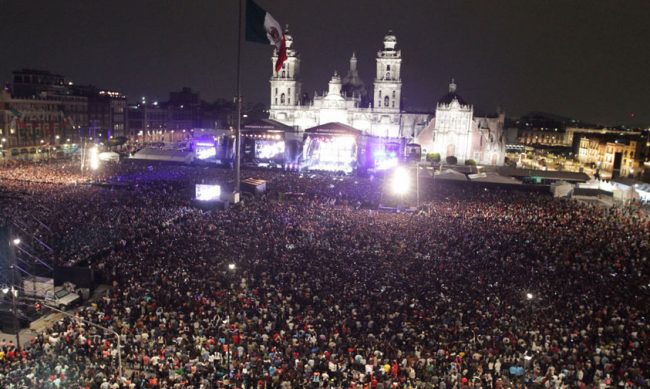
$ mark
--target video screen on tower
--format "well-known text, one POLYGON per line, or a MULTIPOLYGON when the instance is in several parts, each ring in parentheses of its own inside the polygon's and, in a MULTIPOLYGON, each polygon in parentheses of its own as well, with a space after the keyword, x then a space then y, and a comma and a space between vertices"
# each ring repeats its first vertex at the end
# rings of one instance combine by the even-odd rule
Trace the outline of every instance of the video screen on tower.
POLYGON ((220 199, 221 189, 219 185, 197 184, 195 186, 195 192, 196 200, 203 201, 216 201, 220 199))
POLYGON ((282 140, 255 140, 255 159, 283 159, 285 150, 285 142, 282 140))
POLYGON ((216 148, 214 143, 200 142, 195 143, 195 155, 197 159, 204 160, 211 158, 216 158, 216 148))
POLYGON ((332 171, 350 173, 354 169, 357 159, 357 146, 355 138, 350 136, 314 137, 308 136, 305 143, 303 154, 304 167, 310 170, 317 170, 332 171))

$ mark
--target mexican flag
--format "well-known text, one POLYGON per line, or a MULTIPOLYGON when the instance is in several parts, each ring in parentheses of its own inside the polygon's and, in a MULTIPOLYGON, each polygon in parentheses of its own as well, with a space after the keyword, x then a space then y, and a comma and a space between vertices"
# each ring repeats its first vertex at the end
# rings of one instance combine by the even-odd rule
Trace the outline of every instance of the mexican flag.
POLYGON ((278 58, 275 65, 275 72, 279 71, 287 58, 285 37, 282 29, 279 23, 265 10, 258 5, 252 0, 247 0, 246 5, 246 39, 247 41, 274 45, 278 51, 278 58))
POLYGON ((11 106, 8 106, 8 108, 12 114, 18 118, 20 118, 22 115, 22 113, 15 108, 11 106))
POLYGON ((22 120, 22 112, 18 111, 15 107, 9 106, 8 107, 9 111, 14 115, 16 119, 16 123, 18 128, 25 128, 25 124, 22 120))

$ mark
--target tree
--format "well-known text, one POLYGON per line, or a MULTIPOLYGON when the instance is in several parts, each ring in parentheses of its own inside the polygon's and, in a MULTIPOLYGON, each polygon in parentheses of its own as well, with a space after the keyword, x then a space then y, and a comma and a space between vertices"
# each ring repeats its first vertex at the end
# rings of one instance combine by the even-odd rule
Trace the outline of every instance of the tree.
POLYGON ((426 160, 430 162, 440 162, 441 158, 440 153, 432 152, 426 154, 426 160))
POLYGON ((446 159, 446 164, 451 165, 457 165, 458 160, 457 159, 455 156, 448 156, 446 159))
POLYGON ((477 164, 475 160, 471 159, 467 159, 464 164, 467 166, 476 166, 477 164))

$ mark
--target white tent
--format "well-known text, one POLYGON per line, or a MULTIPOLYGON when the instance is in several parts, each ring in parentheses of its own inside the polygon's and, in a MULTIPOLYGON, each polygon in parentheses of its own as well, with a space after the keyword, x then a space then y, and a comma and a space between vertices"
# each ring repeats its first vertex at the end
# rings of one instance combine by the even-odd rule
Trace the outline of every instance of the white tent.
POLYGON ((436 180, 437 179, 446 180, 463 181, 467 181, 467 176, 466 178, 465 174, 459 172, 452 169, 446 169, 441 172, 436 174, 434 172, 436 180))
POLYGON ((521 185, 522 183, 516 179, 512 177, 506 177, 502 176, 497 173, 493 172, 484 172, 486 173, 481 173, 469 175, 471 181, 476 182, 492 183, 503 184, 517 185, 521 185))
POLYGON ((560 181, 558 182, 552 183, 550 188, 552 193, 554 197, 568 197, 572 192, 574 188, 574 186, 569 183, 565 181, 560 181))

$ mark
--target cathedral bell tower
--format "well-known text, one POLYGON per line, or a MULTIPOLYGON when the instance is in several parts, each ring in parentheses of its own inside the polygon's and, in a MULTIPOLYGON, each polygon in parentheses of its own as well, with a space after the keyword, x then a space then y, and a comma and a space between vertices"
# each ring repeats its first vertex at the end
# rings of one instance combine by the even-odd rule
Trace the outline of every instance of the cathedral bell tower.
POLYGON ((378 51, 376 61, 376 77, 374 81, 374 105, 375 109, 398 112, 400 111, 401 91, 401 78, 400 74, 401 68, 401 51, 395 50, 396 42, 396 38, 390 30, 384 38, 384 45, 383 50, 378 51))
POLYGON ((288 24, 284 31, 287 51, 287 58, 279 71, 275 72, 275 66, 278 56, 277 49, 275 49, 272 58, 272 66, 273 72, 270 80, 271 88, 271 97, 270 104, 271 110, 276 109, 282 109, 283 107, 296 106, 299 104, 299 100, 301 93, 301 83, 299 82, 300 66, 300 59, 298 54, 293 47, 293 38, 290 34, 288 24))

